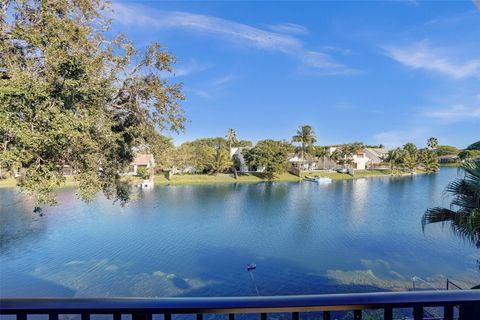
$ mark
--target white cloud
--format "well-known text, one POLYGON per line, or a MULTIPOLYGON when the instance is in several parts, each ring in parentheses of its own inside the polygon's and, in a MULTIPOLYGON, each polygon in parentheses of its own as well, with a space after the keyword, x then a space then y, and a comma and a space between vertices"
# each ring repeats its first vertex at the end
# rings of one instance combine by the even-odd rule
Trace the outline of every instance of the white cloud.
POLYGON ((305 27, 297 24, 291 23, 280 23, 282 24, 270 25, 267 26, 270 30, 281 33, 296 34, 302 35, 303 34, 308 34, 308 29, 305 27))
POLYGON ((323 53, 306 49, 302 41, 292 35, 264 30, 244 24, 233 21, 205 15, 174 11, 165 11, 155 10, 141 5, 114 3, 114 10, 115 12, 112 18, 118 23, 128 27, 138 27, 146 30, 157 29, 183 29, 221 38, 227 41, 237 43, 255 48, 279 52, 296 57, 306 66, 312 68, 322 70, 321 74, 352 74, 356 71, 344 65, 334 62, 330 57, 323 53))
POLYGON ((165 73, 164 78, 169 78, 174 76, 177 77, 187 76, 191 74, 204 71, 211 68, 213 66, 212 64, 200 63, 193 59, 191 59, 185 62, 180 61, 177 65, 174 66, 174 72, 172 73, 165 73))
POLYGON ((396 47, 391 46, 385 48, 388 56, 397 61, 405 65, 414 69, 422 69, 439 73, 446 75, 455 79, 461 79, 480 76, 480 59, 473 59, 465 61, 459 61, 447 56, 444 49, 430 46, 425 40, 408 46, 396 47))
POLYGON ((186 90, 204 98, 210 98, 215 95, 222 91, 226 87, 224 86, 238 78, 232 74, 227 74, 227 75, 212 80, 203 84, 201 88, 193 87, 187 87, 186 90))
POLYGON ((478 121, 480 120, 480 106, 466 106, 462 104, 456 104, 444 109, 440 109, 427 111, 424 115, 428 117, 435 118, 446 122, 450 122, 469 121, 469 120, 478 121))
POLYGON ((480 0, 472 0, 475 5, 476 5, 479 10, 480 8, 480 0))

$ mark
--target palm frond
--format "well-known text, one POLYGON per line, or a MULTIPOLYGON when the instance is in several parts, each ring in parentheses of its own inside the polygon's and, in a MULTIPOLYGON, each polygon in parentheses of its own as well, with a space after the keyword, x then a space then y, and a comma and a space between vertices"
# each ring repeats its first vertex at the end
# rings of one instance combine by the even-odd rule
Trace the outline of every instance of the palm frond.
POLYGON ((444 223, 450 221, 454 218, 455 212, 455 211, 448 209, 440 207, 434 207, 436 208, 431 208, 426 211, 422 218, 422 230, 424 231, 427 224, 440 222, 444 223))

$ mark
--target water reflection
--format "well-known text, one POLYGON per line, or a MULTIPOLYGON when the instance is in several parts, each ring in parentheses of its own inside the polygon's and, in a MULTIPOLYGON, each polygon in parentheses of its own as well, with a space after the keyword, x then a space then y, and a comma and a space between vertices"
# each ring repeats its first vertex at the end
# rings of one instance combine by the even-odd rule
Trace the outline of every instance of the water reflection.
POLYGON ((257 262, 256 278, 262 294, 285 294, 393 290, 405 290, 411 288, 411 277, 417 275, 441 286, 447 276, 469 286, 480 280, 476 260, 480 258, 475 248, 434 226, 424 235, 421 230, 420 219, 425 209, 441 202, 443 187, 457 174, 454 168, 433 176, 367 179, 334 182, 327 186, 307 182, 287 183, 226 184, 198 186, 163 186, 138 194, 138 200, 122 208, 99 196, 94 202, 87 204, 77 201, 71 188, 60 192, 61 207, 46 208, 44 218, 33 215, 30 204, 10 188, 0 190, 1 251, 0 256, 1 295, 27 295, 31 292, 63 296, 183 296, 254 295, 255 291, 245 267, 246 263, 257 262), (6 205, 22 199, 16 206, 6 205))

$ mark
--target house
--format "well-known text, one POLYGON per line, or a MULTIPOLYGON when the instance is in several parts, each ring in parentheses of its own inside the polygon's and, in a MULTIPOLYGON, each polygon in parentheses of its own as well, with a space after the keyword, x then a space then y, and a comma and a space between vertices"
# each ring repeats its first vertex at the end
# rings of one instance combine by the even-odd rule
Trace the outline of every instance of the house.
POLYGON ((318 162, 319 162, 317 157, 311 155, 306 153, 302 156, 301 152, 296 152, 298 153, 292 153, 288 154, 288 160, 292 167, 298 170, 304 171, 308 171, 317 170, 318 162))
POLYGON ((352 156, 352 157, 354 164, 353 169, 361 170, 365 170, 367 168, 367 164, 370 160, 369 156, 368 158, 364 149, 361 150, 357 151, 357 153, 352 156))
POLYGON ((131 164, 130 163, 128 175, 137 175, 137 172, 138 168, 143 167, 147 169, 154 169, 155 167, 155 162, 153 154, 149 153, 136 153, 134 159, 131 164))
POLYGON ((382 166, 382 165, 388 157, 388 150, 384 148, 365 148, 364 151, 366 156, 370 159, 367 165, 370 168, 376 168, 382 166))
POLYGON ((305 153, 302 158, 301 151, 296 153, 292 153, 288 155, 288 160, 291 164, 294 169, 304 171, 325 170, 330 170, 337 166, 335 162, 326 157, 318 157, 305 153))
POLYGON ((242 152, 244 151, 242 150, 248 150, 251 148, 247 147, 234 147, 230 148, 230 158, 233 159, 234 157, 238 158, 239 164, 239 172, 244 173, 249 171, 249 169, 246 163, 242 152))
MULTIPOLYGON (((365 149, 361 149, 351 156, 351 158, 353 162, 353 169, 361 170, 365 170, 370 159, 367 155, 365 149)), ((342 147, 330 147, 329 150, 330 154, 331 154, 336 151, 342 147)), ((346 159, 347 158, 343 159, 346 160, 346 159)))
POLYGON ((456 155, 445 155, 443 156, 439 156, 438 158, 438 162, 442 164, 447 163, 454 163, 458 161, 459 159, 460 158, 456 155))

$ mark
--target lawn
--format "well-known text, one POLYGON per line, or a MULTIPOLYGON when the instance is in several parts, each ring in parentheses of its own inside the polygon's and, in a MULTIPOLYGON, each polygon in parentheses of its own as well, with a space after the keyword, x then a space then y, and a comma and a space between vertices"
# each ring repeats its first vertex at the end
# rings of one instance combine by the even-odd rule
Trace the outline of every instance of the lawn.
MULTIPOLYGON (((199 184, 232 183, 250 183, 266 181, 260 173, 241 173, 236 180, 232 174, 220 174, 216 175, 198 174, 174 175, 171 180, 167 180, 165 176, 160 174, 155 176, 154 181, 156 185, 176 185, 199 184)), ((334 172, 317 172, 309 173, 306 175, 320 177, 327 177, 333 180, 343 180, 370 177, 390 175, 391 171, 387 169, 373 169, 371 170, 355 170, 355 176, 351 176, 347 174, 334 172)), ((300 178, 290 173, 285 173, 278 176, 274 181, 282 181, 286 182, 291 181, 300 181, 300 178)), ((16 187, 16 180, 13 178, 8 178, 6 179, 0 180, 0 188, 16 187)), ((67 177, 65 184, 60 185, 59 187, 69 187, 76 186, 77 184, 73 177, 67 177)), ((137 184, 141 182, 141 180, 137 178, 131 178, 131 184, 137 184)), ((418 173, 422 173, 420 170, 418 173)))

